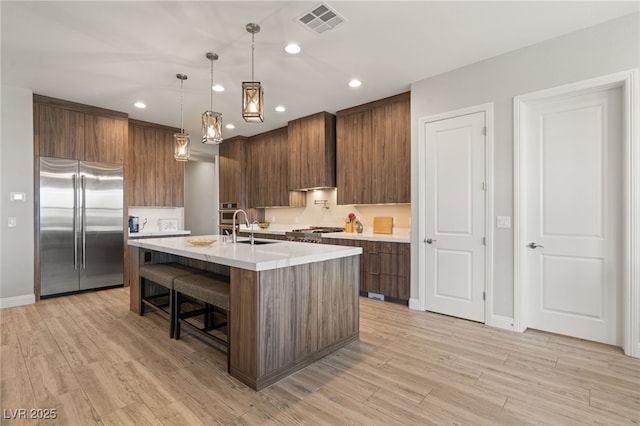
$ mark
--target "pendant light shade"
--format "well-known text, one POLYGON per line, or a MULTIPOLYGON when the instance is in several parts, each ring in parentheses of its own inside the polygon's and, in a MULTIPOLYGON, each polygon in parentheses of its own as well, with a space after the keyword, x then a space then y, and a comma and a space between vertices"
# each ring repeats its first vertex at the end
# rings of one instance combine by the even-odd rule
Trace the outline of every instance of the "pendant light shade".
POLYGON ((182 161, 187 162, 190 156, 190 148, 189 146, 190 138, 188 134, 180 133, 175 133, 174 136, 174 159, 177 161, 182 161))
POLYGON ((180 107, 181 111, 181 126, 180 133, 174 134, 174 159, 177 161, 188 161, 190 154, 189 140, 190 141, 189 135, 184 132, 183 121, 183 85, 184 81, 189 77, 184 74, 177 74, 176 76, 181 82, 181 103, 180 107))
POLYGON ((213 62, 218 59, 218 55, 215 53, 209 52, 205 55, 211 62, 211 83, 209 87, 210 95, 210 109, 206 111, 202 114, 202 130, 203 134, 202 139, 202 143, 209 144, 219 144, 223 141, 222 134, 222 114, 213 111, 213 62))
POLYGON ((254 43, 254 35, 260 31, 260 26, 254 23, 250 23, 246 25, 246 30, 252 34, 252 81, 242 83, 242 115, 245 121, 250 122, 263 122, 264 100, 264 96, 263 89, 260 82, 254 81, 254 52, 255 48, 254 43))

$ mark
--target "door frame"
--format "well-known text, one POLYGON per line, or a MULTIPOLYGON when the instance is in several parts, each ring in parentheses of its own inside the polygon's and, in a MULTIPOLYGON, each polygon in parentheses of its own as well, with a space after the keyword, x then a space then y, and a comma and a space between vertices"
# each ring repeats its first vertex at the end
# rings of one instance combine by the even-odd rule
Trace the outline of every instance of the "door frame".
POLYGON ((525 140, 526 116, 523 111, 527 104, 532 102, 582 94, 612 88, 621 88, 623 95, 623 155, 623 203, 624 209, 623 234, 622 313, 623 351, 629 356, 640 358, 640 261, 640 221, 632 219, 640 217, 640 142, 638 138, 639 122, 638 70, 634 69, 530 93, 514 97, 514 292, 514 325, 516 331, 523 332, 527 327, 525 290, 522 286, 521 268, 522 258, 522 240, 521 229, 523 225, 524 197, 520 195, 526 192, 522 171, 526 160, 520 152, 525 140))
MULTIPOLYGON (((497 323, 492 315, 493 309, 493 228, 492 224, 493 210, 493 185, 494 167, 493 163, 494 135, 494 104, 491 102, 419 118, 418 123, 418 162, 423 165, 426 160, 426 124, 480 112, 485 112, 485 123, 486 129, 484 158, 485 162, 485 180, 486 184, 485 199, 485 234, 486 238, 485 253, 485 325, 502 327, 502 323, 497 323)), ((426 191, 426 168, 418 166, 418 242, 418 298, 411 305, 412 309, 426 311, 426 274, 424 262, 420 261, 426 257, 426 213, 426 201, 424 195, 426 191)))

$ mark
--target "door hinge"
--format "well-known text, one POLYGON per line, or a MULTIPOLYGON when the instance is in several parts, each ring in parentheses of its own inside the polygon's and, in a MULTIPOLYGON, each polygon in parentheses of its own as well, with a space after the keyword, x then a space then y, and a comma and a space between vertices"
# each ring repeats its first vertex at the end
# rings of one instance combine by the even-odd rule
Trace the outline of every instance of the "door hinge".
POLYGON ((482 182, 482 190, 485 191, 486 191, 487 187, 486 181, 484 182, 482 182))
POLYGON ((483 301, 486 301, 486 294, 483 290, 482 298, 483 296, 483 301))
POLYGON ((482 127, 481 134, 485 136, 487 135, 487 127, 485 126, 486 127, 482 127))
POLYGON ((482 241, 483 246, 486 246, 486 237, 484 237, 483 236, 482 241))

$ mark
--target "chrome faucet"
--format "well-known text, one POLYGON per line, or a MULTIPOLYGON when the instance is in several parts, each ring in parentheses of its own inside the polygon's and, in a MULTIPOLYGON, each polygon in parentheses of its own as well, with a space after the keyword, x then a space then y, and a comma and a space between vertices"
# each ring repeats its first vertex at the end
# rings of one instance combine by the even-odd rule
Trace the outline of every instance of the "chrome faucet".
POLYGON ((257 220, 256 220, 251 223, 251 237, 250 242, 251 240, 251 245, 254 245, 254 229, 255 229, 254 225, 258 224, 258 226, 260 222, 257 220))
POLYGON ((235 244, 237 242, 236 223, 236 218, 238 213, 241 212, 244 214, 245 220, 247 227, 250 227, 249 222, 247 214, 244 210, 240 209, 239 209, 234 212, 233 217, 233 225, 232 242, 235 244))

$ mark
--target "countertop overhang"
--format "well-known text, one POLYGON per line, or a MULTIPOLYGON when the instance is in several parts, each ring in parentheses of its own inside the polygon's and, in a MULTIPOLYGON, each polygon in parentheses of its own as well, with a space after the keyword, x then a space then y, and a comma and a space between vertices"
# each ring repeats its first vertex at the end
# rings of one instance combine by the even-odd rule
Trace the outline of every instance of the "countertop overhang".
MULTIPOLYGON (((128 245, 145 249, 158 251, 181 256, 253 271, 263 271, 358 255, 362 254, 362 248, 343 246, 309 243, 266 240, 269 244, 256 245, 222 242, 222 235, 206 235, 194 237, 179 237, 129 240, 128 245), (187 241, 192 238, 216 240, 216 242, 208 246, 194 246, 187 241)), ((248 241, 249 238, 238 237, 238 241, 248 241)))

